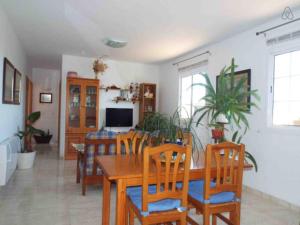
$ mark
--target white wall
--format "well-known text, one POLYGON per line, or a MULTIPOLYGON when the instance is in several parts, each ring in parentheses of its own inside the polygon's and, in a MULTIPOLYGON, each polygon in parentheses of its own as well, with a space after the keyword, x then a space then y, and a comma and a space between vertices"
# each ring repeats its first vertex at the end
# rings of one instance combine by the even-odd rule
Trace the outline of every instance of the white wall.
MULTIPOLYGON (((229 65, 232 57, 236 58, 236 62, 239 66, 237 70, 252 69, 251 85, 252 89, 258 89, 261 97, 260 110, 253 110, 253 115, 249 117, 250 127, 251 128, 244 139, 247 150, 254 154, 259 166, 258 173, 253 172, 245 172, 244 184, 294 204, 300 206, 300 197, 299 193, 300 187, 300 151, 299 146, 300 128, 289 129, 277 128, 271 126, 268 122, 269 118, 268 109, 270 105, 268 102, 269 92, 269 73, 268 64, 269 52, 273 50, 266 46, 264 35, 256 36, 255 32, 265 29, 283 22, 282 20, 274 20, 248 31, 236 35, 228 39, 195 51, 173 61, 162 64, 160 68, 160 110, 167 113, 171 113, 177 106, 178 100, 178 76, 176 68, 171 63, 201 53, 208 50, 213 54, 209 57, 208 73, 215 81, 215 77, 225 65, 229 65), (175 83, 171 87, 169 83, 175 83)), ((289 32, 299 30, 299 22, 268 33, 267 38, 289 32)), ((300 46, 300 38, 292 43, 300 46)), ((277 48, 282 48, 287 44, 277 45, 277 48)), ((299 16, 299 12, 294 16, 299 16)))
POLYGON ((46 131, 49 129, 51 134, 53 135, 51 142, 52 144, 56 144, 58 140, 58 123, 59 111, 58 113, 59 107, 59 92, 60 74, 60 70, 54 70, 39 68, 33 68, 32 71, 33 93, 33 103, 32 107, 33 112, 36 111, 40 111, 41 115, 40 119, 35 123, 35 127, 46 131), (40 103, 39 98, 41 93, 52 93, 52 103, 50 104, 44 103, 40 103))
POLYGON ((0 63, 0 142, 9 137, 14 135, 18 130, 24 128, 24 113, 25 103, 24 105, 25 97, 25 87, 26 63, 26 56, 14 31, 3 10, 0 6, 0 63), (14 66, 21 72, 22 76, 21 96, 20 105, 2 104, 3 72, 3 63, 4 57, 7 57, 14 66))
MULTIPOLYGON (((100 79, 100 85, 108 86, 113 84, 119 87, 124 87, 132 82, 140 83, 145 82, 154 83, 158 84, 158 66, 145 64, 110 60, 105 60, 105 62, 108 66, 108 68, 100 79)), ((68 71, 76 71, 81 77, 88 78, 94 78, 94 73, 92 69, 92 65, 94 60, 93 58, 82 57, 66 55, 63 55, 62 60, 62 82, 61 105, 60 147, 60 156, 64 157, 65 127, 66 94, 66 76, 68 71)), ((138 122, 138 114, 139 108, 138 104, 126 103, 121 103, 115 104, 112 100, 114 97, 119 95, 119 91, 114 91, 106 92, 102 90, 100 93, 100 107, 99 128, 101 127, 103 122, 105 119, 105 108, 111 107, 118 108, 116 107, 125 108, 133 108, 133 125, 135 126, 138 122)))

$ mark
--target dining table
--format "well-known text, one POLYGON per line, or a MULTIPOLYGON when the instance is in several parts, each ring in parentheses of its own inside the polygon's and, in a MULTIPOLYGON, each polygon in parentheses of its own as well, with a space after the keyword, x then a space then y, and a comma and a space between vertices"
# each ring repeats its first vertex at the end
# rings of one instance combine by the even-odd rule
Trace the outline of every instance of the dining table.
MULTIPOLYGON (((126 204, 126 191, 127 187, 134 186, 142 185, 143 167, 143 160, 142 155, 138 154, 131 154, 127 155, 109 155, 97 156, 95 160, 98 166, 102 169, 103 173, 103 189, 102 193, 103 197, 102 199, 103 203, 102 208, 102 225, 109 225, 110 219, 110 200, 111 186, 112 182, 116 182, 116 198, 115 221, 115 225, 123 225, 125 220, 126 204)), ((191 162, 189 177, 190 180, 204 179, 205 159, 204 150, 193 155, 191 162)), ((155 168, 154 161, 150 166, 150 175, 152 170, 153 176, 149 178, 150 182, 155 183, 156 179, 155 168)), ((252 164, 244 163, 244 169, 247 170, 252 168, 252 164)), ((182 180, 182 176, 177 176, 178 181, 182 180)), ((214 171, 213 166, 212 164, 212 171, 214 171)), ((215 176, 213 173, 211 177, 215 176)))

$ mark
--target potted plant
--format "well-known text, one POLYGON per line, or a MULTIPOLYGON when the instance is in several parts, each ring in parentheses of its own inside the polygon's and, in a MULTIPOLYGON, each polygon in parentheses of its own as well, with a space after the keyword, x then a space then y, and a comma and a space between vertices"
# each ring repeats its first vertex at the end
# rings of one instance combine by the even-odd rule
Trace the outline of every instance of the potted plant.
MULTIPOLYGON (((225 124, 229 124, 232 129, 236 128, 240 129, 244 128, 243 134, 245 134, 250 126, 246 115, 251 114, 251 107, 255 107, 258 108, 256 101, 259 101, 258 90, 245 90, 244 85, 245 87, 246 78, 242 78, 237 82, 234 81, 235 69, 237 66, 232 58, 231 65, 222 69, 218 81, 218 89, 216 90, 212 84, 208 75, 203 73, 206 83, 199 83, 194 85, 200 85, 205 87, 206 93, 203 98, 206 103, 204 106, 197 109, 196 110, 194 115, 198 115, 197 125, 200 125, 203 119, 207 117, 209 126, 213 127, 212 133, 217 135, 221 140, 225 139, 223 133, 225 124), (251 103, 244 100, 250 96, 253 97, 251 103)), ((246 157, 256 166, 255 158, 248 152, 246 152, 246 157)))
POLYGON ((20 131, 16 134, 20 139, 20 141, 25 140, 24 146, 21 149, 21 153, 18 153, 18 159, 17 166, 18 164, 18 169, 25 169, 32 168, 36 154, 30 141, 33 135, 38 133, 42 133, 44 131, 34 128, 33 125, 40 117, 40 112, 38 111, 34 112, 27 116, 26 121, 25 129, 24 131, 20 131))
POLYGON ((182 144, 183 139, 185 133, 191 133, 193 142, 193 152, 200 149, 203 150, 202 144, 200 138, 196 134, 195 126, 192 126, 195 122, 192 117, 185 119, 180 118, 182 108, 177 108, 171 117, 158 112, 154 112, 146 116, 143 121, 139 124, 139 128, 145 132, 149 132, 155 141, 154 140, 154 144, 157 145, 163 142, 182 144))
POLYGON ((52 134, 51 136, 50 131, 49 128, 47 132, 42 131, 37 134, 33 135, 34 139, 35 139, 36 143, 41 144, 48 144, 52 138, 52 134))

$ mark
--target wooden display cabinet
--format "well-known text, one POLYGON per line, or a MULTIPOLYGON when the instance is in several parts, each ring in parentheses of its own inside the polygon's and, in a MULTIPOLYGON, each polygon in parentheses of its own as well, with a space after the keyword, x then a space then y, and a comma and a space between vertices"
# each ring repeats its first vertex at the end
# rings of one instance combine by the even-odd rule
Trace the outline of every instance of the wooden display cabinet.
POLYGON ((139 109, 139 121, 142 122, 147 114, 156 112, 156 84, 148 83, 141 83, 140 86, 140 95, 139 102, 140 100, 139 109))
POLYGON ((75 161, 77 155, 75 151, 72 146, 72 143, 83 143, 86 135, 88 132, 97 131, 98 129, 99 113, 99 80, 95 79, 71 78, 67 78, 67 88, 66 115, 66 122, 65 145, 65 160, 74 159, 75 161))

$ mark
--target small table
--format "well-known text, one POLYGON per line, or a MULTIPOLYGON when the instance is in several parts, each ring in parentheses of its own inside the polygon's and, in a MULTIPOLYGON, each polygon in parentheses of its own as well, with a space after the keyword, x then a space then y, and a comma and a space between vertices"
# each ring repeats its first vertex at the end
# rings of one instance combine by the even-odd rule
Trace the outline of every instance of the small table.
MULTIPOLYGON (((96 157, 96 161, 98 165, 103 171, 104 176, 103 181, 103 194, 102 217, 102 225, 109 225, 110 207, 110 192, 111 182, 115 181, 117 185, 116 212, 116 225, 123 225, 125 220, 126 187, 133 186, 142 185, 142 173, 143 163, 141 155, 107 155, 105 156, 100 156, 96 157)), ((198 156, 194 157, 191 162, 190 176, 190 180, 203 179, 204 177, 204 152, 200 152, 198 156)), ((251 169, 253 165, 245 164, 244 169, 251 169)), ((181 179, 179 175, 177 179, 181 179)))

